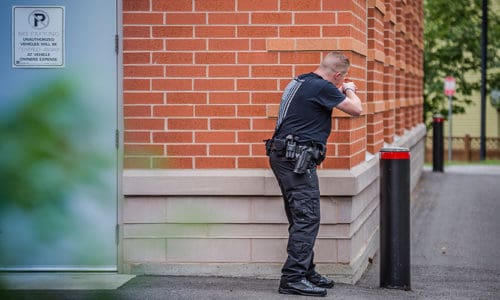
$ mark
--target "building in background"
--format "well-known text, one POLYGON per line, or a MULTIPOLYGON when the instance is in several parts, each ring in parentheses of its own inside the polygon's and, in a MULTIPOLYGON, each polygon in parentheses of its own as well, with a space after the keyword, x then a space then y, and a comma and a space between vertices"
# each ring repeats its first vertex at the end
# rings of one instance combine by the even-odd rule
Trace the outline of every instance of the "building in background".
POLYGON ((344 282, 356 282, 378 248, 379 200, 379 169, 377 152, 386 144, 410 147, 412 154, 412 186, 417 182, 424 159, 425 127, 423 123, 423 5, 421 0, 350 1, 214 0, 139 1, 123 0, 123 86, 124 142, 123 198, 120 222, 120 265, 123 272, 146 274, 207 275, 277 277, 286 255, 287 223, 278 186, 269 168, 262 140, 272 136, 282 90, 292 77, 314 70, 324 55, 330 51, 342 51, 350 58, 352 65, 349 76, 358 86, 365 111, 361 117, 350 117, 338 111, 334 113, 332 134, 328 142, 328 156, 318 171, 322 196, 322 223, 315 250, 319 271, 331 275, 344 282))

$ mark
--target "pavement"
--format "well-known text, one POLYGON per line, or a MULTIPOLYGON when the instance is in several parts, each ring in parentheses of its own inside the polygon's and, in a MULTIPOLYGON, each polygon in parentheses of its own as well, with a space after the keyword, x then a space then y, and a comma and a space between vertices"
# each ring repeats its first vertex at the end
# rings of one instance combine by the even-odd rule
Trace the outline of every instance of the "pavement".
MULTIPOLYGON (((325 299, 500 299, 500 166, 464 165, 445 167, 445 173, 433 172, 430 167, 425 167, 420 180, 412 194, 411 205, 411 291, 379 288, 379 259, 377 255, 356 285, 338 284, 329 291, 325 299)), ((277 294, 278 280, 239 278, 163 276, 136 276, 119 287, 106 288, 74 289, 53 287, 49 289, 32 288, 26 289, 12 289, 0 291, 0 299, 319 299, 310 297, 283 295, 277 294)))

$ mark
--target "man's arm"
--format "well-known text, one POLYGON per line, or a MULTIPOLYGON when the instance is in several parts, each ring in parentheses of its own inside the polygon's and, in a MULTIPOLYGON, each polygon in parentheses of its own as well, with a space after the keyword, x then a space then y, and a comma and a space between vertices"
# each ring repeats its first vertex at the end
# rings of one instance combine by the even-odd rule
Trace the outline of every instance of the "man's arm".
POLYGON ((342 89, 346 96, 345 100, 338 104, 336 107, 342 111, 351 115, 355 116, 359 116, 362 112, 362 108, 361 101, 355 92, 356 87, 354 83, 352 82, 347 82, 349 83, 344 83, 342 89))

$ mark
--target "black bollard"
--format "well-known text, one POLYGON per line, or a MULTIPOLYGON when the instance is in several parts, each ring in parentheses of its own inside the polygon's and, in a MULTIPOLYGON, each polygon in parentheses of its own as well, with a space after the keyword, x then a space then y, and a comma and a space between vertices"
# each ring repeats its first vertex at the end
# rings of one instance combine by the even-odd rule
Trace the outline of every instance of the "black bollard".
POLYGON ((444 117, 438 114, 433 116, 433 124, 432 122, 433 130, 433 172, 442 172, 444 171, 443 167, 444 163, 444 142, 443 127, 444 117))
POLYGON ((410 152, 408 148, 393 147, 395 148, 382 148, 380 151, 380 286, 387 288, 411 290, 410 277, 410 152))

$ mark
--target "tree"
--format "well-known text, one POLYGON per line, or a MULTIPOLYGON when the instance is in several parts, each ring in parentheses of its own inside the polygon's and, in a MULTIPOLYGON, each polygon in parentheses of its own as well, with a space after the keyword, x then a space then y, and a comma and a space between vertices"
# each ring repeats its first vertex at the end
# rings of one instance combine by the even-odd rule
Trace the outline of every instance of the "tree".
MULTIPOLYGON (((452 2, 448 0, 424 0, 425 27, 424 32, 424 120, 426 124, 433 114, 439 113, 445 116, 448 114, 447 98, 444 94, 443 87, 445 76, 452 76, 456 78, 457 86, 457 95, 453 97, 453 104, 452 113, 464 113, 467 106, 472 102, 471 97, 473 91, 480 91, 481 49, 482 0, 456 0, 452 2)), ((498 11, 500 4, 497 0, 493 0, 495 3, 489 5, 488 23, 488 82, 487 87, 488 93, 493 88, 500 88, 500 57, 499 53, 500 45, 500 15, 498 11)))

